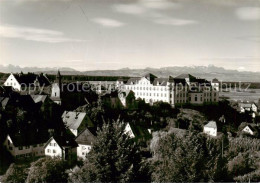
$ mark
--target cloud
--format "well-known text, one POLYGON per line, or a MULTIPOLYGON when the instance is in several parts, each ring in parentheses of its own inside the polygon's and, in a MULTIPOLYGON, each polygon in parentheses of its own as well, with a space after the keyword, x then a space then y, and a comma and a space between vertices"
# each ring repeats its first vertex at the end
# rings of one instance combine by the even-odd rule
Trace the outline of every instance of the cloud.
POLYGON ((154 20, 155 23, 159 24, 168 25, 181 26, 193 24, 197 24, 198 22, 194 20, 180 19, 165 17, 161 18, 159 18, 154 20))
POLYGON ((42 42, 53 43, 72 42, 82 42, 85 40, 75 39, 65 37, 63 32, 53 30, 45 29, 41 29, 37 28, 20 26, 8 25, 0 25, 0 37, 11 38, 16 38, 26 40, 42 42))
POLYGON ((128 5, 122 4, 116 4, 118 5, 114 5, 113 8, 116 11, 121 13, 132 14, 141 14, 146 12, 147 11, 146 8, 143 7, 138 5, 139 4, 126 4, 128 5))
POLYGON ((95 18, 93 19, 92 20, 92 21, 101 25, 105 27, 119 27, 124 26, 124 23, 121 22, 113 19, 103 18, 95 18))
POLYGON ((143 6, 147 8, 154 9, 167 9, 177 7, 179 7, 179 4, 171 2, 167 0, 140 0, 139 3, 143 6))
POLYGON ((194 24, 198 23, 197 21, 193 20, 181 19, 175 18, 171 18, 163 14, 160 10, 179 8, 180 6, 179 4, 171 2, 167 0, 140 0, 133 4, 117 4, 112 7, 116 12, 134 15, 141 16, 145 17, 148 21, 152 21, 153 23, 167 25, 183 26, 184 25, 194 24))
POLYGON ((247 21, 251 21, 260 20, 260 7, 241 7, 243 8, 239 8, 236 10, 236 14, 239 19, 247 21))

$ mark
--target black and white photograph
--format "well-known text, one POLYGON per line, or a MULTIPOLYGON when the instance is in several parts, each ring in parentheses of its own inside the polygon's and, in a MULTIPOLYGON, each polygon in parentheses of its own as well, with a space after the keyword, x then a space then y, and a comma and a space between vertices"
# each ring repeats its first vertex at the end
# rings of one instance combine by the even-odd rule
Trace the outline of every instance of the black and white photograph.
POLYGON ((0 183, 37 183, 134 182, 140 183, 153 182, 260 182, 260 0, 0 0, 0 183))

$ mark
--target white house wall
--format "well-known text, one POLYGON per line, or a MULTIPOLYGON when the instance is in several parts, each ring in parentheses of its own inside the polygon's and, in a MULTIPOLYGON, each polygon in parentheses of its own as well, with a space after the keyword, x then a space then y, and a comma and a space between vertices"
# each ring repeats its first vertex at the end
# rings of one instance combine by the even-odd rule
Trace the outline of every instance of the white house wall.
POLYGON ((62 150, 61 148, 54 139, 52 139, 45 148, 45 154, 46 156, 57 157, 62 157, 62 150))
POLYGON ((78 144, 77 151, 77 157, 79 158, 86 159, 86 154, 88 154, 90 152, 91 148, 91 146, 90 145, 78 144))
POLYGON ((39 156, 44 156, 44 144, 40 144, 32 145, 27 146, 15 147, 9 135, 8 135, 5 141, 4 140, 4 145, 7 149, 12 155, 13 157, 17 158, 22 157, 39 156), (9 144, 8 142, 9 140, 9 144))
POLYGON ((7 79, 4 84, 4 86, 11 86, 16 90, 21 91, 21 86, 12 73, 11 73, 7 79))
POLYGON ((205 133, 211 136, 217 136, 217 129, 216 128, 204 127, 204 133, 205 133))

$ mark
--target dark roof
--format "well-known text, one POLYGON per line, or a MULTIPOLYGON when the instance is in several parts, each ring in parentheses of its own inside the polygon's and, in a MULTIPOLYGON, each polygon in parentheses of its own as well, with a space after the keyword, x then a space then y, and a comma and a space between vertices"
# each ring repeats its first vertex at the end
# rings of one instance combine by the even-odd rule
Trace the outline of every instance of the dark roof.
POLYGON ((190 82, 196 82, 196 77, 193 76, 189 74, 182 74, 174 78, 180 79, 184 79, 189 78, 190 82))
POLYGON ((215 78, 212 80, 212 83, 219 83, 219 80, 215 78))
POLYGON ((16 79, 20 84, 25 84, 23 85, 29 86, 29 84, 35 84, 33 83, 38 82, 40 86, 48 86, 50 85, 50 81, 48 79, 46 75, 42 74, 37 74, 39 75, 32 73, 25 74, 21 73, 19 74, 13 74, 16 79))
POLYGON ((173 80, 175 85, 180 84, 182 84, 184 87, 186 84, 186 80, 181 78, 174 78, 173 80))
POLYGON ((13 87, 11 86, 0 86, 0 95, 3 96, 7 96, 5 97, 10 96, 10 94, 14 93, 13 87))
POLYGON ((54 139, 61 148, 66 147, 77 147, 78 145, 74 139, 67 135, 63 135, 65 136, 53 136, 46 142, 45 147, 49 144, 52 139, 54 139))
POLYGON ((16 95, 10 98, 10 103, 11 101, 13 105, 18 106, 24 108, 34 108, 36 105, 34 101, 30 95, 16 95))
POLYGON ((91 90, 91 85, 89 83, 85 82, 72 82, 68 83, 63 83, 62 86, 62 90, 60 90, 64 93, 81 93, 90 92, 91 90))
POLYGON ((8 105, 9 99, 8 97, 7 97, 0 97, 0 101, 1 107, 6 107, 7 103, 8 105))
POLYGON ((211 85, 210 82, 205 79, 197 78, 196 81, 197 82, 201 85, 201 84, 210 86, 211 85))
POLYGON ((132 131, 135 136, 135 137, 140 138, 144 137, 147 138, 151 136, 147 129, 137 124, 132 123, 134 122, 130 122, 125 124, 127 125, 128 123, 130 127, 132 131))
POLYGON ((120 78, 116 81, 122 81, 124 84, 127 83, 128 79, 126 78, 120 78))
POLYGON ((169 78, 155 78, 153 82, 153 85, 167 86, 167 82, 169 81, 169 78))
POLYGON ((138 77, 133 77, 129 79, 128 80, 126 84, 128 85, 133 84, 137 84, 137 82, 142 78, 138 77))
POLYGON ((81 132, 76 138, 75 140, 78 144, 91 145, 92 145, 96 138, 87 127, 86 129, 81 132))
POLYGON ((158 77, 150 73, 147 74, 144 76, 147 80, 148 79, 151 83, 155 82, 153 81, 158 77))
POLYGON ((45 99, 46 101, 47 95, 30 95, 34 101, 36 103, 40 102, 44 103, 45 99))
POLYGON ((36 132, 31 130, 28 130, 28 131, 16 133, 14 134, 10 133, 9 135, 15 147, 24 146, 26 146, 38 144, 43 144, 47 142, 48 138, 48 136, 44 135, 40 132, 36 132))

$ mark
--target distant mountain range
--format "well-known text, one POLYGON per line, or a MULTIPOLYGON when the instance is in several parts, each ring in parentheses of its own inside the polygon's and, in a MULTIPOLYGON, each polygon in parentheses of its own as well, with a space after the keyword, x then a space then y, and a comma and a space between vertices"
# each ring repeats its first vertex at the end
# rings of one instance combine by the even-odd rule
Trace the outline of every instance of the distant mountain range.
POLYGON ((60 70, 62 75, 79 75, 102 76, 142 76, 147 73, 152 73, 159 77, 167 77, 170 75, 174 77, 183 73, 189 73, 197 77, 204 78, 210 80, 214 78, 224 81, 234 81, 239 82, 237 81, 250 82, 260 82, 260 72, 241 71, 224 69, 223 67, 217 67, 213 65, 205 66, 187 66, 181 67, 177 66, 171 67, 153 68, 135 69, 125 68, 117 70, 103 70, 85 71, 81 72, 71 68, 65 67, 57 68, 53 68, 45 67, 47 68, 29 67, 25 67, 23 68, 18 66, 10 65, 6 66, 0 65, 0 72, 8 73, 12 72, 15 73, 23 71, 24 73, 29 72, 43 72, 49 74, 56 74, 58 69, 60 70))
POLYGON ((67 71, 72 72, 70 71, 74 71, 78 72, 76 70, 68 67, 57 68, 43 67, 45 68, 33 67, 23 67, 17 66, 10 64, 6 66, 0 65, 0 72, 8 73, 13 72, 13 73, 24 72, 24 73, 31 72, 42 72, 53 71, 57 71, 59 69, 61 71, 67 71))

